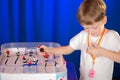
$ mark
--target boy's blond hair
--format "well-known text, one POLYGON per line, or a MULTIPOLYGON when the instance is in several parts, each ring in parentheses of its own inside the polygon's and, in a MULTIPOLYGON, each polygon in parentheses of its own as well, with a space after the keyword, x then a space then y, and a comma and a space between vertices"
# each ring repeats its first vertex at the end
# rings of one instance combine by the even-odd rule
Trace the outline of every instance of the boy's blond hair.
POLYGON ((106 13, 106 5, 103 0, 84 0, 80 6, 78 10, 77 16, 79 21, 81 25, 85 25, 83 24, 87 25, 90 25, 94 23, 94 22, 98 22, 103 19, 106 13))

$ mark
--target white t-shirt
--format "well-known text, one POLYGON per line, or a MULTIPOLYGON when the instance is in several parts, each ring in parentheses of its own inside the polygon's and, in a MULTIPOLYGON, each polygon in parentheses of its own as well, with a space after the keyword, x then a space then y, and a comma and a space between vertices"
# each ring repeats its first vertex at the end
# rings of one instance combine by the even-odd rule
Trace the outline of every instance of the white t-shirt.
MULTIPOLYGON (((95 59, 94 69, 95 71, 95 76, 94 78, 90 78, 89 76, 89 72, 92 67, 92 60, 91 56, 87 53, 86 54, 86 50, 88 46, 87 37, 88 39, 88 33, 83 30, 84 31, 82 31, 75 36, 70 40, 70 46, 75 50, 81 50, 80 63, 80 80, 112 80, 113 69, 114 65, 113 63, 114 63, 113 61, 105 57, 99 57, 95 59)), ((120 37, 118 33, 112 30, 109 30, 109 31, 105 33, 100 44, 100 46, 106 49, 117 52, 120 51, 120 37)), ((100 36, 96 37, 91 36, 90 38, 91 42, 96 42, 97 44, 97 40, 98 42, 100 36)))

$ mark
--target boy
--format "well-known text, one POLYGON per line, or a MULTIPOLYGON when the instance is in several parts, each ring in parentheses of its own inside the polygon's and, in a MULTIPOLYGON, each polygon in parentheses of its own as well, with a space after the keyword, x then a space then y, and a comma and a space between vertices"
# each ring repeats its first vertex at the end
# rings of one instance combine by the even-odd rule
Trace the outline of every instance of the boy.
POLYGON ((83 27, 85 29, 73 37, 70 41, 70 44, 66 46, 63 46, 55 48, 47 48, 47 47, 43 45, 39 48, 44 48, 44 52, 40 52, 39 50, 39 54, 45 53, 58 54, 69 54, 73 52, 75 50, 81 50, 80 74, 80 80, 112 80, 113 69, 113 65, 114 61, 120 63, 120 38, 117 32, 114 32, 116 31, 106 29, 104 26, 105 25, 107 21, 106 12, 106 6, 103 0, 84 0, 78 10, 78 12, 77 16, 80 23, 83 27))

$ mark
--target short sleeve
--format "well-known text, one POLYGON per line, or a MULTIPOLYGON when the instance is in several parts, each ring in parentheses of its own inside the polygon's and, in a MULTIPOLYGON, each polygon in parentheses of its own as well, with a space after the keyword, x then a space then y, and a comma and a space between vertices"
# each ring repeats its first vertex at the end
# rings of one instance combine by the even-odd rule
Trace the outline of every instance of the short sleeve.
POLYGON ((86 38, 86 33, 83 31, 82 31, 76 35, 72 38, 71 39, 69 45, 75 50, 81 50, 82 46, 86 39, 85 36, 86 38))
POLYGON ((120 35, 116 32, 114 30, 112 35, 113 37, 113 44, 114 42, 113 46, 113 50, 116 52, 120 51, 120 35))

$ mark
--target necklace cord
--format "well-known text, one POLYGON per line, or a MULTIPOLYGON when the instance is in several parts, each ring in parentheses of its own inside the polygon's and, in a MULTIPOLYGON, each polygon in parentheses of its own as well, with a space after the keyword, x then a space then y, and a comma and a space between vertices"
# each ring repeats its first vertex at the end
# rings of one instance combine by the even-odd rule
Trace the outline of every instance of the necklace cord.
MULTIPOLYGON (((100 39, 98 41, 97 45, 100 45, 101 42, 104 34, 106 30, 105 27, 101 34, 100 39)), ((87 38, 88 43, 88 47, 91 46, 90 36, 90 32, 88 30, 88 40, 87 38)), ((90 54, 93 61, 92 62, 93 65, 95 63, 95 59, 96 57, 92 54, 90 54)))

